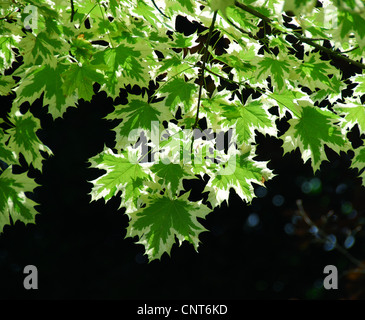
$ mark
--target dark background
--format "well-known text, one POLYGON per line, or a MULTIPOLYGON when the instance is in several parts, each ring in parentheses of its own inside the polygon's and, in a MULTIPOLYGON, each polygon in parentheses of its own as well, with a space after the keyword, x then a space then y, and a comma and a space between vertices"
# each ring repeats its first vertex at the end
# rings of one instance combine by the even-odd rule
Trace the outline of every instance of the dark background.
MULTIPOLYGON (((112 102, 101 92, 89 103, 80 103, 79 108, 69 108, 63 118, 52 121, 37 101, 30 109, 41 121, 42 129, 39 135, 43 142, 52 149, 55 155, 45 160, 42 175, 31 168, 30 174, 41 186, 36 189, 34 199, 39 205, 35 225, 28 225, 18 222, 13 226, 6 226, 0 237, 0 298, 85 299, 193 299, 197 298, 214 299, 286 299, 290 298, 309 299, 344 298, 349 296, 346 283, 341 282, 338 290, 323 290, 324 266, 331 264, 337 266, 340 273, 352 267, 351 262, 335 250, 325 251, 322 244, 314 243, 309 232, 295 234, 296 227, 293 223, 297 208, 295 201, 301 198, 309 215, 324 214, 331 210, 342 220, 349 221, 349 214, 342 213, 343 203, 350 203, 357 212, 356 219, 364 215, 364 191, 355 170, 348 169, 349 159, 347 155, 338 156, 334 153, 329 152, 331 163, 325 162, 316 176, 321 182, 321 187, 313 192, 303 193, 303 183, 310 182, 314 176, 309 163, 303 164, 298 151, 282 157, 281 141, 258 134, 259 147, 257 151, 259 160, 270 160, 269 165, 277 175, 272 181, 267 182, 267 195, 261 187, 256 186, 256 192, 260 197, 254 199, 251 206, 244 203, 232 191, 229 206, 224 204, 209 214, 203 224, 210 232, 202 233, 199 253, 195 252, 193 246, 185 243, 180 247, 174 245, 170 257, 165 254, 160 261, 147 262, 143 246, 134 244, 134 239, 124 239, 128 220, 122 209, 118 210, 120 202, 117 197, 105 204, 103 199, 89 204, 92 184, 88 182, 96 178, 102 171, 88 168, 87 159, 102 151, 104 145, 113 146, 112 122, 101 119, 112 110, 112 102), (23 287, 23 268, 29 264, 36 265, 39 273, 39 289, 26 291, 23 287)), ((357 240, 349 252, 360 259, 364 259, 364 237, 358 234, 357 240)), ((193 185, 191 198, 195 200, 201 197, 203 182, 193 185)))
MULTIPOLYGON (((90 204, 91 182, 103 172, 88 168, 88 159, 103 150, 104 146, 114 147, 113 122, 102 119, 113 110, 113 104, 126 103, 124 90, 120 98, 113 102, 102 92, 97 94, 90 103, 80 102, 78 108, 69 108, 62 118, 53 121, 38 99, 32 106, 24 104, 22 112, 29 110, 41 120, 42 130, 38 132, 41 141, 53 150, 54 156, 45 159, 42 173, 30 168, 29 175, 40 184, 32 198, 39 204, 35 225, 25 225, 19 222, 12 226, 6 226, 0 237, 0 299, 334 299, 363 298, 364 281, 362 277, 348 278, 345 273, 355 267, 348 258, 336 250, 315 241, 306 224, 298 217, 296 200, 301 199, 308 215, 315 221, 321 221, 332 209, 333 215, 323 226, 327 233, 336 235, 341 245, 344 240, 343 231, 361 225, 365 215, 364 190, 356 171, 349 169, 352 153, 338 155, 331 151, 327 152, 330 162, 323 162, 320 173, 313 174, 310 163, 303 164, 299 151, 283 156, 280 140, 258 134, 257 160, 270 161, 268 165, 278 176, 266 183, 267 190, 255 185, 256 196, 251 205, 244 204, 232 191, 229 204, 215 209, 202 223, 209 231, 202 234, 199 253, 195 252, 193 246, 185 243, 180 247, 174 245, 170 257, 164 254, 161 260, 148 263, 143 246, 134 243, 137 239, 124 239, 129 218, 118 209, 120 202, 117 196, 105 204, 103 199, 90 204), (331 264, 338 268, 340 278, 338 290, 323 290, 324 267, 331 264), (39 290, 25 290, 23 268, 30 264, 38 268, 39 290)), ((360 230, 353 246, 346 251, 360 260, 365 260, 365 234, 360 230)), ((202 182, 191 185, 186 184, 187 189, 192 188, 191 200, 201 199, 204 186, 202 182)), ((2 97, 0 101, 2 116, 10 110, 11 99, 2 97)), ((356 127, 350 135, 356 146, 362 143, 356 127)), ((279 123, 280 130, 287 128, 286 118, 279 123)), ((345 64, 346 78, 353 71, 345 64)), ((23 162, 23 168, 14 168, 18 172, 26 170, 28 166, 23 162)))

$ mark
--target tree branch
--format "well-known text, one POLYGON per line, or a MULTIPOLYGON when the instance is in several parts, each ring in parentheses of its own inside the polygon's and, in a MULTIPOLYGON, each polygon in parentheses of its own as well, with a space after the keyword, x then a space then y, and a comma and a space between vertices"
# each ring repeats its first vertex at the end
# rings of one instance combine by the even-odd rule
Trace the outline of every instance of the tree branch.
POLYGON ((70 21, 73 22, 75 11, 74 7, 74 3, 73 0, 70 0, 71 4, 71 16, 70 21))
POLYGON ((237 1, 235 1, 235 6, 236 6, 249 13, 261 19, 269 24, 273 23, 272 22, 271 19, 267 17, 259 12, 245 5, 244 4, 237 1))
MULTIPOLYGON (((345 53, 337 52, 333 50, 320 45, 314 42, 319 39, 313 39, 307 38, 302 36, 297 33, 291 34, 296 37, 300 42, 308 44, 317 49, 328 54, 333 57, 339 59, 346 61, 348 63, 358 67, 365 70, 365 64, 351 59, 343 55, 345 53)), ((245 11, 261 19, 265 22, 269 24, 274 28, 281 33, 283 33, 282 31, 277 29, 273 24, 273 22, 270 18, 251 8, 235 0, 235 5, 245 11)), ((288 32, 283 34, 289 34, 288 32)))
MULTIPOLYGON (((299 210, 298 211, 299 213, 307 224, 311 227, 315 227, 318 231, 318 235, 322 238, 321 240, 325 241, 328 237, 328 236, 324 231, 317 227, 313 221, 310 218, 305 211, 302 204, 302 200, 297 200, 296 203, 299 210)), ((365 270, 365 265, 360 261, 350 254, 349 252, 336 242, 335 245, 335 249, 336 249, 341 253, 355 265, 360 268, 365 270)))
POLYGON ((209 48, 210 39, 211 39, 218 11, 215 11, 213 17, 212 22, 209 29, 208 37, 206 41, 205 50, 203 58, 202 72, 201 75, 202 81, 200 85, 199 90, 198 101, 196 118, 194 124, 192 128, 195 129, 198 123, 199 119, 199 114, 201 99, 202 90, 204 79, 205 69, 207 60, 208 60, 209 53, 208 46, 209 48))
POLYGON ((343 60, 350 64, 352 64, 362 69, 365 69, 365 64, 359 62, 351 59, 343 55, 343 53, 337 52, 331 49, 322 46, 312 41, 311 39, 303 37, 297 33, 293 33, 295 37, 302 42, 306 43, 321 51, 326 53, 334 57, 335 58, 343 60))

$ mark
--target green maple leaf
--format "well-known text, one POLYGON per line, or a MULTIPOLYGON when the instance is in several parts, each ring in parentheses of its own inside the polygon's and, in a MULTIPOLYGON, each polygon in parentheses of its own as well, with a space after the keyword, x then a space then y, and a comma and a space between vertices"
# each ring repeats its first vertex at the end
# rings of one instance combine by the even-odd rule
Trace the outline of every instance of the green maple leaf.
MULTIPOLYGON (((114 98, 119 95, 119 90, 124 87, 124 85, 130 84, 131 86, 138 85, 142 87, 148 84, 149 76, 146 70, 151 67, 141 59, 147 55, 139 50, 145 50, 149 48, 138 49, 138 45, 133 45, 121 43, 121 44, 114 48, 108 48, 95 54, 92 63, 97 66, 106 66, 101 69, 105 72, 105 79, 102 83, 103 85, 102 89, 107 91, 108 95, 114 98)), ((148 54, 149 50, 147 50, 148 54)))
POLYGON ((332 32, 335 38, 340 38, 340 42, 345 42, 348 38, 351 32, 353 32, 360 48, 365 48, 365 18, 363 14, 355 12, 345 11, 339 11, 338 16, 338 28, 332 32))
POLYGON ((325 89, 321 89, 315 92, 310 96, 313 101, 316 101, 320 102, 326 99, 332 103, 336 102, 337 100, 338 99, 342 97, 342 90, 346 88, 346 84, 342 81, 340 76, 335 76, 331 78, 331 87, 329 87, 325 89))
POLYGON ((77 38, 72 40, 71 45, 71 52, 73 55, 77 60, 82 62, 84 61, 88 62, 92 58, 96 51, 95 47, 93 47, 91 43, 85 39, 83 35, 79 35, 77 38))
POLYGON ((36 35, 29 33, 20 41, 19 45, 20 51, 24 59, 24 63, 26 66, 35 65, 39 65, 48 64, 55 68, 57 61, 57 55, 63 54, 69 50, 69 46, 65 40, 61 38, 57 35, 52 35, 45 31, 42 31, 36 35))
MULTIPOLYGON (((21 74, 17 73, 17 75, 22 76, 22 80, 14 91, 16 92, 17 96, 13 103, 13 106, 20 107, 22 103, 28 102, 30 105, 44 93, 43 100, 43 105, 48 105, 48 111, 54 118, 61 117, 68 107, 75 106, 77 101, 77 96, 72 94, 68 95, 64 95, 63 91, 59 89, 62 88, 63 84, 62 74, 68 69, 68 65, 60 63, 58 63, 54 69, 50 65, 36 66, 32 66, 31 68, 27 69, 21 74)), ((73 86, 68 90, 71 91, 73 86)))
POLYGON ((285 83, 285 79, 289 79, 289 74, 290 70, 293 66, 291 61, 287 59, 275 57, 270 55, 263 58, 257 58, 256 67, 257 65, 256 74, 257 80, 266 79, 270 76, 272 85, 276 91, 282 92, 286 88, 285 83))
POLYGON ((94 94, 93 84, 96 82, 101 84, 104 79, 103 75, 101 73, 97 72, 95 66, 85 64, 81 65, 77 64, 72 64, 62 75, 63 81, 62 88, 63 92, 66 97, 72 97, 72 96, 76 90, 78 98, 83 99, 90 102, 94 94))
POLYGON ((286 90, 280 93, 272 93, 268 94, 268 97, 271 105, 277 105, 279 108, 279 116, 281 117, 285 116, 286 111, 288 111, 297 118, 299 115, 300 107, 298 107, 297 101, 302 98, 306 95, 298 89, 297 90, 293 89, 295 90, 286 90))
POLYGON ((142 131, 146 134, 151 131, 154 122, 158 122, 158 127, 163 129, 162 121, 168 120, 171 114, 165 106, 161 103, 151 104, 147 102, 148 98, 146 94, 145 98, 138 96, 128 98, 129 101, 127 105, 119 105, 115 106, 115 110, 106 117, 106 119, 123 119, 122 123, 117 126, 114 130, 116 133, 116 148, 123 148, 129 144, 136 141, 142 131), (128 139, 132 139, 132 142, 128 139))
POLYGON ((4 73, 5 70, 11 67, 12 64, 15 60, 15 55, 12 49, 12 47, 16 47, 16 44, 14 40, 11 36, 7 35, 3 36, 0 36, 0 73, 4 73))
POLYGON ((178 3, 190 13, 194 14, 194 9, 196 5, 196 2, 193 0, 177 0, 178 3))
MULTIPOLYGON (((161 74, 167 71, 168 75, 167 78, 171 81, 173 77, 183 72, 188 76, 193 76, 195 75, 194 70, 192 67, 188 66, 184 63, 182 63, 182 60, 188 64, 192 64, 195 63, 195 57, 190 55, 189 57, 189 55, 184 58, 183 56, 183 52, 177 53, 173 52, 171 53, 169 52, 167 57, 160 62, 160 65, 158 69, 158 74, 161 74)), ((166 86, 168 82, 166 82, 165 86, 166 86)), ((161 89, 163 88, 162 86, 161 89)))
MULTIPOLYGON (((168 44, 171 45, 169 46, 176 48, 187 48, 192 46, 195 39, 196 39, 196 35, 194 34, 189 36, 185 36, 185 35, 181 33, 178 33, 174 35, 174 40, 168 44)), ((181 60, 180 63, 181 65, 181 60)))
POLYGON ((254 142, 255 133, 255 129, 265 134, 269 134, 275 136, 277 135, 277 129, 275 123, 275 117, 268 112, 269 107, 263 104, 258 100, 253 101, 250 99, 243 105, 239 102, 233 103, 229 105, 222 105, 222 116, 226 118, 219 123, 230 127, 234 126, 238 137, 238 144, 254 142))
POLYGON ((296 14, 304 13, 312 11, 316 3, 316 0, 285 0, 285 2, 283 10, 286 11, 291 11, 295 13, 296 14))
POLYGON ((13 128, 7 130, 10 136, 8 147, 16 153, 18 157, 20 153, 23 155, 27 163, 33 165, 33 167, 42 171, 42 165, 43 157, 40 151, 47 152, 48 154, 52 154, 51 150, 41 142, 37 136, 36 132, 41 128, 39 119, 35 118, 29 111, 25 114, 21 114, 19 110, 10 114, 10 121, 14 124, 13 128))
POLYGON ((172 16, 181 13, 186 15, 187 14, 194 14, 195 9, 196 5, 196 1, 190 0, 166 0, 164 1, 166 6, 165 12, 168 16, 172 16))
POLYGON ((175 242, 175 236, 181 244, 184 240, 193 244, 197 251, 199 243, 199 234, 207 230, 198 222, 197 218, 205 218, 210 211, 210 209, 199 202, 199 203, 192 202, 188 200, 188 192, 177 199, 172 199, 166 196, 154 195, 145 198, 146 207, 132 213, 130 223, 127 229, 127 237, 133 237, 138 236, 140 241, 136 242, 144 245, 149 260, 160 259, 163 253, 170 253, 172 247, 175 242))
POLYGON ((343 127, 346 129, 350 129, 357 124, 359 128, 361 134, 365 133, 365 106, 361 103, 360 98, 356 99, 346 99, 346 104, 338 103, 334 107, 334 109, 339 115, 344 116, 343 127))
POLYGON ((35 223, 35 216, 38 212, 33 208, 36 204, 35 202, 26 197, 25 192, 32 192, 37 185, 34 181, 28 177, 26 173, 18 174, 12 174, 12 167, 10 166, 0 174, 0 234, 3 230, 5 224, 10 224, 10 216, 13 223, 17 221, 21 221, 25 223, 35 223))
POLYGON ((106 202, 114 196, 116 196, 119 191, 122 191, 121 202, 121 206, 125 206, 127 209, 127 214, 131 209, 136 207, 138 198, 145 185, 145 181, 151 180, 147 170, 143 166, 143 165, 137 162, 136 154, 129 150, 116 154, 110 149, 105 149, 104 151, 89 159, 92 168, 96 168, 106 170, 106 173, 91 182, 93 186, 91 193, 91 201, 95 201, 99 199, 104 198, 106 202))
POLYGON ((354 0, 333 0, 333 3, 340 8, 341 8, 341 10, 351 11, 355 11, 357 9, 362 9, 364 8, 364 4, 358 1, 354 0))
POLYGON ((119 0, 110 0, 109 3, 109 8, 115 18, 116 14, 117 15, 119 8, 120 10, 120 5, 119 0))
POLYGON ((254 196, 254 190, 251 183, 255 183, 260 185, 264 185, 263 181, 265 181, 275 177, 271 170, 266 167, 266 162, 262 162, 254 161, 255 151, 253 147, 251 150, 241 154, 232 154, 227 162, 221 164, 222 168, 207 184, 203 192, 209 192, 208 200, 212 205, 213 207, 220 206, 223 201, 228 202, 230 189, 233 188, 239 197, 246 202, 251 202, 254 196))
POLYGON ((137 6, 134 8, 134 12, 141 17, 147 21, 153 26, 155 26, 156 22, 160 20, 157 18, 162 16, 161 15, 153 6, 149 6, 145 1, 141 0, 137 2, 137 6))
MULTIPOLYGON (((97 82, 109 97, 116 98, 127 85, 143 88, 141 97, 128 95, 128 105, 118 105, 105 119, 121 121, 115 129, 117 154, 107 149, 90 159, 91 167, 106 170, 92 182, 91 200, 108 199, 121 193, 121 205, 126 207, 130 221, 127 236, 138 236, 150 259, 160 259, 165 251, 169 254, 176 238, 181 242, 186 240, 198 247, 199 233, 205 230, 198 220, 210 211, 200 202, 189 202, 188 193, 178 197, 183 189, 183 180, 209 175, 205 191, 209 192, 208 199, 213 208, 227 200, 232 188, 247 203, 254 197, 253 183, 261 185, 274 175, 264 162, 255 161, 255 131, 277 136, 276 117, 269 112, 270 107, 278 106, 280 119, 290 113, 289 130, 282 136, 284 153, 300 148, 304 162, 311 159, 313 170, 318 170, 322 161, 326 160, 325 145, 337 152, 348 150, 350 145, 345 134, 357 124, 361 134, 365 134, 365 113, 361 98, 365 91, 364 74, 354 76, 349 79, 356 84, 353 98, 346 98, 344 103, 337 103, 346 84, 339 70, 308 48, 312 46, 297 36, 297 44, 304 48, 304 59, 292 51, 298 49, 286 35, 295 35, 293 29, 283 25, 282 8, 297 15, 292 22, 303 30, 303 35, 321 45, 319 38, 328 40, 334 50, 339 50, 354 60, 362 60, 365 50, 365 6, 361 0, 320 1, 323 6, 315 9, 316 0, 238 0, 250 9, 242 10, 234 0, 209 0, 203 3, 192 0, 167 0, 154 3, 146 0, 74 1, 75 11, 71 22, 70 0, 31 1, 15 1, 0 8, 0 95, 17 94, 8 120, 15 125, 6 130, 0 129, 0 160, 5 170, 0 169, 0 231, 9 220, 34 221, 34 203, 24 195, 33 190, 36 184, 24 175, 12 175, 10 166, 18 163, 20 154, 37 169, 42 169, 43 151, 49 151, 36 136, 41 124, 31 113, 20 114, 19 107, 41 98, 54 118, 61 117, 69 106, 75 106, 78 99, 91 100, 94 95, 94 86, 97 82), (217 89, 213 92, 204 87, 200 108, 197 114, 199 63, 203 42, 195 44, 196 33, 186 36, 174 30, 178 14, 207 27, 212 24, 212 11, 220 12, 214 24, 217 45, 206 69, 217 89), (37 29, 23 30, 28 3, 37 7, 37 29), (237 92, 249 87, 261 95, 259 100, 248 100, 244 106, 234 100, 237 92), (216 134, 193 137, 196 117, 216 134), (258 41, 261 20, 251 9, 271 19, 271 32, 263 25, 265 37, 258 41), (232 127, 236 129, 229 148, 218 146, 218 137, 226 136, 226 130, 232 127), (170 162, 140 163, 146 145, 153 156, 170 162), (335 106, 331 110, 312 107, 325 99, 335 106), (279 54, 260 53, 263 48, 277 48, 279 54), (147 142, 136 143, 141 131, 145 131, 147 142), (156 129, 164 129, 169 128, 156 140, 156 129), (154 97, 161 98, 159 103, 152 103, 154 97), (136 149, 127 146, 133 143, 136 149)), ((365 182, 365 147, 356 148, 352 164, 365 182)))
POLYGON ((188 111, 191 107, 193 103, 193 99, 194 95, 193 94, 197 92, 197 87, 195 84, 188 82, 181 78, 174 78, 161 87, 160 92, 169 94, 166 96, 165 103, 170 109, 172 112, 176 111, 177 107, 181 105, 183 112, 188 111))
POLYGON ((211 96, 202 98, 201 107, 201 115, 205 117, 208 123, 208 127, 214 130, 223 128, 219 123, 223 121, 223 118, 220 116, 222 111, 222 106, 228 106, 232 103, 229 99, 231 95, 230 91, 224 90, 218 93, 216 89, 211 96))
POLYGON ((0 21, 0 74, 4 73, 5 70, 11 67, 12 64, 15 60, 15 53, 12 48, 18 48, 18 42, 20 41, 20 37, 19 37, 22 32, 20 26, 14 23, 8 23, 5 19, 0 21))
POLYGON ((363 74, 358 74, 354 76, 349 79, 353 82, 351 83, 357 83, 357 85, 354 90, 355 95, 356 94, 363 95, 365 91, 365 75, 363 74))
POLYGON ((365 170, 363 170, 365 167, 365 147, 363 146, 360 147, 354 150, 355 154, 351 164, 351 168, 358 169, 359 173, 360 173, 360 177, 362 180, 362 185, 365 186, 365 170))
POLYGON ((284 142, 283 146, 284 154, 299 148, 302 154, 302 158, 304 162, 310 159, 312 160, 312 167, 314 172, 318 170, 321 163, 327 159, 324 147, 325 144, 337 153, 348 148, 348 142, 346 139, 346 135, 342 132, 340 127, 335 124, 341 120, 339 116, 328 110, 312 106, 303 101, 299 101, 299 104, 302 108, 300 117, 297 119, 289 119, 290 128, 281 138, 284 142))
POLYGON ((188 178, 188 177, 192 178, 192 176, 187 173, 180 164, 171 163, 165 164, 160 162, 155 164, 151 167, 151 171, 156 174, 156 181, 160 182, 161 188, 167 188, 168 192, 170 192, 172 196, 175 196, 178 190, 183 190, 182 182, 183 178, 188 178))
POLYGON ((234 4, 234 0, 211 0, 210 3, 210 7, 212 11, 215 11, 220 10, 224 17, 226 16, 226 11, 227 7, 235 5, 234 4))
POLYGON ((10 94, 12 89, 15 85, 15 83, 14 79, 10 76, 1 76, 0 83, 0 95, 1 95, 5 96, 10 94))
MULTIPOLYGON (((256 51, 254 46, 246 47, 239 51, 234 50, 228 54, 224 54, 219 56, 219 60, 223 61, 228 65, 233 68, 239 82, 243 82, 247 80, 252 73, 257 67, 249 62, 254 59, 255 59, 256 55, 256 51)), ((219 69, 219 73, 223 72, 219 69)))
POLYGON ((16 153, 7 146, 6 143, 9 139, 10 136, 9 135, 4 133, 3 131, 4 130, 0 128, 0 160, 1 160, 8 164, 17 164, 17 157, 16 153))
POLYGON ((332 88, 332 82, 328 75, 339 76, 339 71, 328 62, 320 59, 320 53, 318 52, 316 53, 312 53, 308 56, 304 55, 304 61, 295 68, 291 73, 291 80, 298 80, 300 84, 305 86, 313 91, 317 88, 321 89, 325 89, 332 88))

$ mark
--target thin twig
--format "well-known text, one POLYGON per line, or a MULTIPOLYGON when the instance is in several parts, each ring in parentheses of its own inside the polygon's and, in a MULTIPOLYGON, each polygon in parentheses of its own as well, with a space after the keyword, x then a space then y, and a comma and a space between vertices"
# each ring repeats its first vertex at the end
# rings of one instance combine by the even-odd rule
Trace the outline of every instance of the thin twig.
MULTIPOLYGON (((328 236, 326 232, 325 232, 316 225, 310 218, 305 211, 303 207, 302 200, 298 199, 296 202, 297 206, 299 210, 299 213, 307 224, 311 227, 315 227, 318 231, 318 234, 321 238, 321 240, 326 241, 327 238, 328 240, 328 236)), ((365 269, 365 265, 359 260, 357 259, 353 256, 344 248, 336 242, 334 248, 336 249, 355 265, 361 269, 365 269)))
POLYGON ((159 9, 154 0, 151 0, 154 6, 159 12, 160 14, 169 19, 172 19, 166 15, 159 9))
POLYGON ((351 59, 343 55, 345 53, 343 52, 340 53, 328 48, 322 46, 312 41, 311 39, 303 37, 300 35, 296 33, 294 33, 295 37, 300 40, 300 41, 308 44, 319 50, 328 54, 336 58, 341 59, 362 69, 365 69, 365 65, 364 64, 357 61, 351 59))
POLYGON ((348 53, 353 51, 359 49, 359 46, 355 46, 355 47, 346 51, 341 52, 343 53, 348 53))
MULTIPOLYGON (((317 49, 330 55, 336 58, 341 59, 362 69, 365 69, 365 64, 359 62, 351 59, 343 55, 343 52, 338 52, 320 45, 314 42, 318 39, 312 39, 304 37, 297 33, 292 33, 299 41, 310 45, 317 49)), ((275 27, 272 20, 261 13, 252 8, 247 6, 242 3, 235 1, 235 5, 245 11, 261 19, 265 22, 269 24, 274 28, 281 33, 287 34, 289 35, 290 33, 283 32, 275 27)))

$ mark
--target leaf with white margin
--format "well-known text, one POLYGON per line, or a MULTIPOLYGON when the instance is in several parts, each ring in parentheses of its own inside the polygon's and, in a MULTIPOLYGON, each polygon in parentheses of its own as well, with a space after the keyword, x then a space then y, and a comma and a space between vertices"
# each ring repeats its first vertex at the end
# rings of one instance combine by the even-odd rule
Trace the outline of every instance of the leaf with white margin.
POLYGON ((146 253, 150 261, 160 258, 166 252, 169 256, 176 237, 181 245, 183 241, 187 241, 194 245, 196 251, 198 249, 200 233, 207 230, 198 222, 197 218, 205 219, 206 216, 211 210, 200 202, 193 202, 188 199, 189 193, 186 193, 180 197, 172 200, 169 196, 158 194, 147 196, 142 200, 147 206, 135 212, 131 213, 131 219, 127 231, 126 237, 133 237, 138 236, 140 240, 136 243, 145 245, 146 253))
POLYGON ((226 163, 222 163, 220 171, 213 177, 209 180, 203 192, 209 192, 208 200, 213 207, 220 206, 223 201, 228 202, 230 189, 233 188, 239 197, 244 201, 250 203, 255 195, 252 183, 255 183, 264 186, 264 181, 271 179, 275 176, 271 170, 267 166, 267 162, 258 161, 254 161, 252 157, 255 157, 255 148, 253 147, 247 150, 247 152, 241 154, 230 152, 231 156, 226 163))
POLYGON ((284 56, 280 55, 276 56, 274 55, 270 55, 265 52, 265 54, 263 58, 259 56, 252 60, 252 64, 257 66, 255 73, 256 78, 257 76, 257 82, 263 79, 266 80, 270 76, 272 85, 276 93, 277 92, 283 92, 286 88, 287 90, 285 80, 290 78, 289 74, 294 65, 293 61, 284 56))
POLYGON ((365 147, 363 146, 360 147, 354 150, 355 154, 351 164, 351 168, 357 168, 360 174, 360 176, 359 176, 362 180, 362 185, 365 186, 365 170, 363 170, 365 167, 365 147))
POLYGON ((14 106, 20 107, 23 103, 28 102, 30 105, 44 93, 43 100, 43 104, 44 106, 48 105, 48 110, 54 119, 60 117, 62 117, 68 107, 75 107, 78 99, 77 94, 64 95, 62 90, 59 89, 63 87, 63 80, 61 75, 68 69, 68 65, 60 62, 53 68, 47 64, 40 66, 38 65, 30 67, 23 72, 17 75, 21 76, 22 80, 14 91, 16 92, 17 96, 13 103, 14 106))
POLYGON ((283 92, 279 93, 271 93, 267 94, 267 98, 261 98, 261 102, 267 101, 270 105, 279 107, 279 117, 281 118, 285 116, 287 111, 294 117, 298 117, 299 114, 298 111, 297 101, 302 98, 306 96, 305 94, 298 89, 293 88, 292 90, 287 90, 283 92))
POLYGON ((310 53, 308 56, 304 54, 304 61, 296 66, 296 68, 292 69, 290 73, 290 80, 297 80, 299 84, 307 87, 312 91, 318 88, 327 90, 333 88, 332 79, 329 78, 329 75, 336 76, 340 76, 339 70, 334 67, 327 61, 322 60, 319 52, 314 53, 310 53))
POLYGON ((10 166, 0 174, 0 234, 3 230, 5 224, 10 224, 10 216, 13 223, 17 221, 21 221, 25 223, 35 223, 35 217, 38 212, 35 210, 34 206, 38 204, 26 197, 25 192, 32 192, 38 185, 35 181, 27 176, 27 173, 17 174, 12 174, 12 167, 10 166))
POLYGON ((314 9, 316 2, 316 0, 285 0, 285 3, 283 9, 285 11, 291 11, 298 15, 305 13, 309 13, 314 9))
POLYGON ((178 191, 180 191, 184 188, 182 183, 183 179, 192 179, 195 177, 185 171, 185 168, 179 164, 171 163, 165 164, 161 162, 158 162, 151 167, 151 171, 155 174, 155 180, 160 184, 161 188, 166 188, 168 192, 170 192, 172 197, 176 195, 178 191))
POLYGON ((313 101, 318 101, 319 103, 326 99, 331 103, 333 103, 342 98, 342 90, 346 88, 346 84, 342 81, 340 76, 335 76, 331 78, 331 86, 326 89, 321 89, 311 94, 310 97, 313 101))
POLYGON ((15 53, 12 48, 16 48, 21 38, 20 35, 22 33, 21 28, 19 24, 11 23, 7 22, 7 18, 3 20, 0 20, 0 74, 2 74, 8 69, 12 67, 12 63, 16 61, 16 57, 15 53))
POLYGON ((86 101, 90 101, 94 95, 94 86, 95 82, 102 83, 103 79, 103 75, 97 71, 96 67, 92 65, 86 64, 71 64, 68 68, 62 75, 63 79, 62 88, 65 97, 71 97, 77 92, 77 97, 86 101))
POLYGON ((365 47, 365 25, 364 8, 358 12, 354 12, 339 10, 337 17, 338 21, 337 28, 333 28, 333 38, 342 42, 348 41, 351 34, 354 34, 358 44, 361 49, 365 47))
POLYGON ((33 165, 33 167, 42 171, 42 162, 44 159, 40 151, 45 152, 52 156, 52 151, 45 145, 40 141, 37 135, 37 131, 41 128, 40 124, 40 120, 36 118, 29 112, 23 114, 19 111, 15 111, 17 112, 12 112, 9 119, 15 126, 7 130, 10 136, 8 147, 12 150, 19 156, 20 152, 23 155, 27 163, 33 165))
POLYGON ((145 187, 145 182, 151 179, 145 164, 138 162, 139 157, 137 151, 130 148, 126 151, 116 154, 111 149, 107 148, 97 155, 89 159, 92 168, 96 168, 106 170, 106 173, 91 182, 93 186, 91 193, 91 201, 95 201, 102 198, 107 202, 120 191, 122 191, 121 200, 121 206, 125 206, 127 209, 127 213, 136 208, 138 199, 142 191, 145 187))
POLYGON ((15 85, 15 82, 12 76, 4 76, 2 75, 0 79, 0 96, 5 96, 10 94, 12 89, 15 85))
POLYGON ((255 134, 255 129, 264 134, 268 134, 273 136, 277 136, 277 128, 275 122, 275 117, 267 111, 271 106, 264 104, 259 100, 252 100, 251 96, 243 106, 241 102, 222 105, 221 107, 222 111, 222 116, 226 118, 219 123, 225 126, 235 127, 238 138, 238 144, 254 142, 255 134))
POLYGON ((280 137, 283 141, 284 154, 292 151, 298 148, 300 149, 304 163, 311 159, 313 171, 316 172, 323 161, 327 160, 324 146, 325 144, 339 154, 342 151, 348 149, 349 145, 345 134, 338 125, 334 124, 341 121, 340 117, 334 113, 326 109, 315 107, 304 101, 298 101, 298 104, 301 108, 300 116, 301 117, 289 120, 290 128, 285 134, 280 137))
POLYGON ((352 83, 356 83, 358 84, 354 89, 354 94, 356 94, 363 95, 365 92, 365 75, 363 74, 358 74, 354 76, 350 78, 350 79, 352 83))
POLYGON ((43 30, 36 35, 32 33, 27 33, 25 37, 20 41, 19 46, 20 52, 24 59, 24 63, 26 66, 37 65, 42 65, 46 64, 51 66, 55 69, 57 62, 57 55, 63 54, 69 50, 69 44, 63 39, 57 35, 47 33, 47 31, 43 30))
POLYGON ((357 99, 352 99, 346 98, 344 104, 338 102, 333 108, 339 115, 344 116, 343 127, 345 129, 352 129, 353 126, 357 124, 359 128, 361 134, 365 133, 365 106, 361 102, 359 97, 355 98, 357 99))
MULTIPOLYGON (((150 78, 148 71, 151 67, 145 60, 150 52, 149 47, 139 43, 132 45, 125 43, 120 43, 118 46, 109 48, 109 47, 102 51, 97 52, 94 56, 94 60, 91 62, 97 67, 102 67, 102 70, 105 75, 105 79, 98 84, 102 85, 101 89, 106 91, 108 95, 115 99, 119 94, 121 88, 128 84, 132 86, 137 85, 141 87, 148 85, 150 78)), ((149 64, 152 64, 151 59, 149 64)))
POLYGON ((4 134, 3 129, 0 128, 0 160, 4 162, 9 165, 12 164, 18 164, 18 161, 16 153, 7 146, 6 143, 8 140, 10 136, 8 134, 4 134))
POLYGON ((156 123, 159 130, 164 128, 163 125, 163 121, 168 121, 172 116, 168 109, 163 102, 155 103, 149 103, 147 94, 145 97, 132 95, 128 95, 128 105, 119 105, 115 106, 115 110, 104 118, 109 120, 120 119, 124 119, 117 127, 113 129, 116 133, 116 148, 120 149, 125 147, 132 142, 134 143, 138 138, 142 130, 147 135, 153 131, 156 123))
POLYGON ((167 82, 160 88, 160 92, 167 94, 165 101, 166 106, 168 106, 171 111, 175 112, 179 106, 182 108, 183 112, 185 112, 189 110, 193 104, 193 100, 196 95, 198 91, 197 86, 193 81, 186 82, 183 78, 174 78, 167 82))

